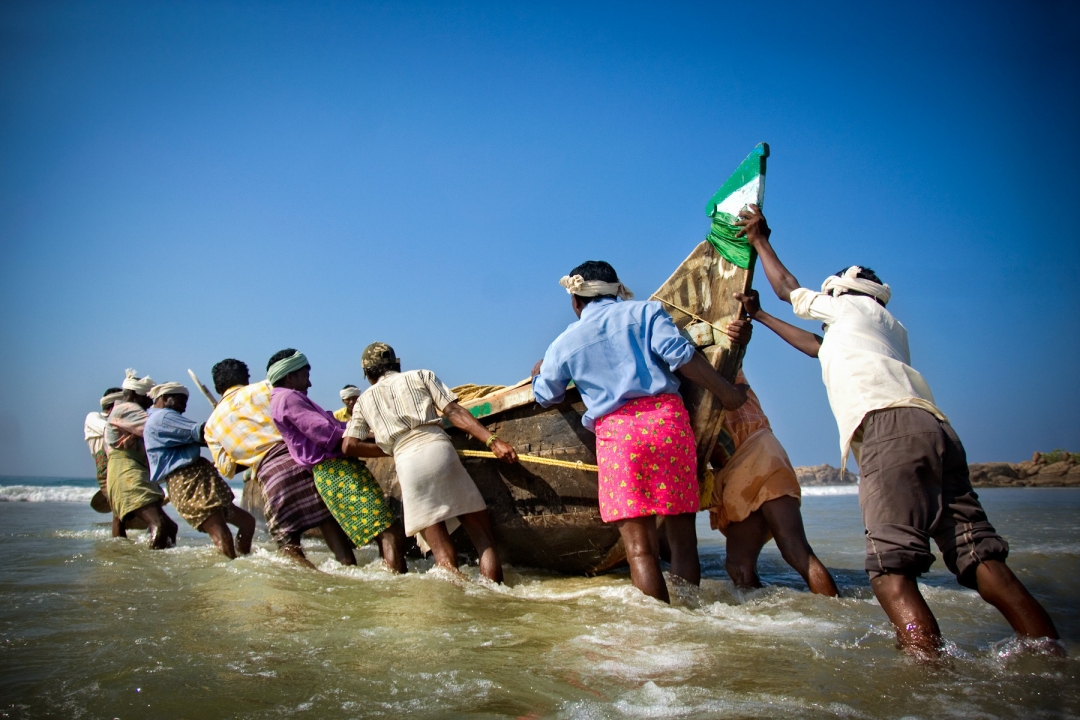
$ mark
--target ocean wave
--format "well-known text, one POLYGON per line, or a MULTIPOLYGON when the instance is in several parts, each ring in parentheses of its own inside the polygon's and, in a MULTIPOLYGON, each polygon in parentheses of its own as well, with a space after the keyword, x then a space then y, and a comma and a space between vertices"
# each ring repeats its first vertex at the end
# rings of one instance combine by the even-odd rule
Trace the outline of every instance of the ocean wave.
POLYGON ((24 485, 13 485, 9 486, 0 486, 0 502, 55 502, 88 503, 98 490, 98 488, 66 486, 48 487, 24 485))
POLYGON ((802 486, 801 491, 803 496, 827 496, 858 495, 858 484, 850 484, 848 485, 818 486, 802 486))

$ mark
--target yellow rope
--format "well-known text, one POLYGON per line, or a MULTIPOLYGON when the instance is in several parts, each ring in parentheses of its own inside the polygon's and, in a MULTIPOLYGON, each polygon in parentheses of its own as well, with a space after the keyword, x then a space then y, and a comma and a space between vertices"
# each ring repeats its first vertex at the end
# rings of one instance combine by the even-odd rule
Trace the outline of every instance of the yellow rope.
MULTIPOLYGON (((598 466, 578 461, 567 461, 528 455, 523 455, 519 454, 518 459, 523 462, 536 464, 553 466, 593 472, 598 472, 598 466)), ((488 458, 496 458, 494 453, 485 451, 459 450, 457 454, 463 457, 488 458)))
POLYGON ((727 332, 724 329, 704 319, 692 312, 680 306, 675 303, 660 297, 654 294, 650 298, 670 306, 689 316, 694 320, 708 325, 721 333, 727 332))

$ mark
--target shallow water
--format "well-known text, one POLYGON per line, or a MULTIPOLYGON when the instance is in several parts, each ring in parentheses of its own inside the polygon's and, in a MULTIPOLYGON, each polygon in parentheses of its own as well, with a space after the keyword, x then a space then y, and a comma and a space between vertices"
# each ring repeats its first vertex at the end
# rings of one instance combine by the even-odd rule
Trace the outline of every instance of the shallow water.
MULTIPOLYGON (((478 581, 475 567, 463 582, 422 562, 410 562, 410 575, 399 577, 383 572, 372 549, 358 551, 359 569, 341 569, 317 542, 306 546, 322 573, 305 571, 277 558, 265 536, 253 556, 227 562, 182 521, 179 548, 154 553, 135 532, 136 542, 110 539, 105 519, 80 503, 0 501, 0 717, 300 717, 323 718, 384 717, 701 717, 1064 717, 1080 715, 1079 661, 1017 653, 1006 622, 972 592, 959 587, 938 563, 923 583, 951 646, 951 659, 940 666, 920 666, 901 656, 861 569, 861 528, 855 495, 807 496, 803 505, 809 539, 842 588, 839 601, 812 596, 769 544, 760 565, 767 589, 745 593, 733 590, 723 571, 723 542, 699 516, 704 579, 701 590, 679 588, 672 608, 645 598, 632 589, 624 572, 586 580, 509 568, 505 587, 478 581)), ((1080 651, 1080 514, 1080 490, 1005 489, 981 493, 992 520, 1013 545, 1010 565, 1048 607, 1072 653, 1080 651)))

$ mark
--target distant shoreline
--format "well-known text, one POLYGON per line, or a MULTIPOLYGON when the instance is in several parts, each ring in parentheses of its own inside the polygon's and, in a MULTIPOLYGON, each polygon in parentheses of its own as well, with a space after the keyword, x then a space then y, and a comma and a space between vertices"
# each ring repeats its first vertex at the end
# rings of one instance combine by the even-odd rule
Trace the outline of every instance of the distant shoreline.
MULTIPOLYGON (((1031 460, 1019 463, 990 462, 969 464, 969 470, 973 487, 978 488, 1013 487, 1080 487, 1080 464, 1075 453, 1062 460, 1050 455, 1049 462, 1045 455, 1036 453, 1031 460)), ((805 487, 847 486, 857 484, 858 476, 848 470, 842 479, 839 469, 826 464, 814 466, 803 466, 795 468, 800 484, 805 487)))

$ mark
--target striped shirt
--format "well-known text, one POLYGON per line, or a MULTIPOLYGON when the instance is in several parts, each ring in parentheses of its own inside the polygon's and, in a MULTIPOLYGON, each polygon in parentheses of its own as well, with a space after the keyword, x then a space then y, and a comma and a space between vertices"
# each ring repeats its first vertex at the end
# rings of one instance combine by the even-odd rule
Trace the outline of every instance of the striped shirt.
POLYGON ((225 477, 231 477, 236 473, 238 465, 250 467, 253 471, 268 451, 283 439, 272 421, 270 412, 271 388, 269 382, 264 381, 244 386, 236 386, 227 390, 206 422, 205 439, 218 471, 225 477))
POLYGON ((372 433, 378 446, 385 452, 391 455, 398 439, 417 427, 425 425, 437 425, 441 423, 440 413, 449 403, 457 401, 457 396, 429 370, 414 370, 405 372, 388 371, 371 387, 362 394, 354 406, 353 413, 344 436, 364 440, 372 433))

